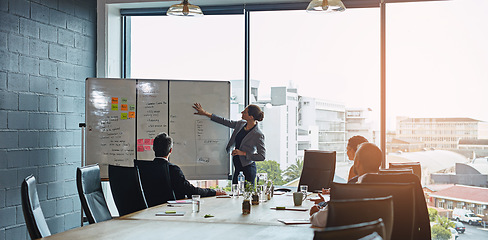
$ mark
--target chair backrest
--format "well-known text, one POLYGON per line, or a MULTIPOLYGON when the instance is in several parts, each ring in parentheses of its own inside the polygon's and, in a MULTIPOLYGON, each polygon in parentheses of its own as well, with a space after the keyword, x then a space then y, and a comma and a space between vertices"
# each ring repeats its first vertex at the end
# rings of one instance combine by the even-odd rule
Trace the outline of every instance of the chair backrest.
POLYGON ((415 213, 414 208, 414 189, 413 184, 409 183, 383 184, 372 184, 368 183, 356 184, 348 184, 332 183, 330 191, 330 199, 333 200, 354 199, 367 198, 375 198, 380 197, 393 196, 393 226, 391 239, 400 240, 404 239, 409 240, 413 240, 413 229, 415 213))
POLYGON ((332 239, 351 240, 357 240, 364 237, 376 232, 384 239, 385 233, 385 227, 381 218, 374 221, 348 225, 333 227, 327 227, 321 230, 314 231, 314 240, 328 240, 332 239))
POLYGON ((100 175, 100 169, 98 165, 90 165, 83 167, 78 167, 76 176, 77 188, 81 203, 81 204, 89 223, 91 224, 100 222, 108 220, 112 218, 102 191, 100 175))
POLYGON ((35 177, 31 175, 24 179, 21 185, 21 194, 22 208, 25 221, 27 229, 31 238, 32 239, 36 239, 46 237, 51 235, 50 231, 41 208, 38 196, 35 177))
POLYGON ((160 162, 140 160, 134 160, 134 164, 138 169, 140 176, 141 183, 148 207, 159 205, 165 203, 169 200, 175 200, 172 192, 172 188, 169 183, 169 178, 168 163, 160 161, 160 162))
POLYGON ((332 200, 328 202, 328 208, 327 227, 332 227, 355 224, 373 221, 380 218, 382 219, 385 226, 385 235, 382 237, 387 240, 391 239, 393 223, 393 199, 392 195, 387 197, 357 199, 339 200, 332 200))
POLYGON ((312 192, 316 191, 320 191, 324 188, 329 188, 330 184, 334 178, 336 163, 336 151, 305 150, 303 167, 300 178, 299 185, 308 185, 308 190, 312 192))
POLYGON ((389 169, 407 168, 411 168, 413 170, 413 174, 415 174, 420 179, 422 179, 421 171, 421 167, 420 162, 392 162, 390 163, 389 164, 389 169))
POLYGON ((108 171, 109 175, 109 181, 112 194, 114 201, 120 216, 135 212, 147 208, 147 204, 144 196, 137 168, 135 167, 130 167, 109 165, 108 171))
POLYGON ((415 239, 431 239, 431 233, 430 222, 427 205, 420 181, 417 176, 411 173, 387 174, 376 174, 375 173, 362 175, 360 181, 363 183, 413 183, 414 190, 415 204, 414 238, 415 239))
POLYGON ((379 169, 379 174, 390 174, 395 173, 393 174, 404 173, 409 173, 413 174, 413 170, 410 168, 393 168, 391 169, 379 169))

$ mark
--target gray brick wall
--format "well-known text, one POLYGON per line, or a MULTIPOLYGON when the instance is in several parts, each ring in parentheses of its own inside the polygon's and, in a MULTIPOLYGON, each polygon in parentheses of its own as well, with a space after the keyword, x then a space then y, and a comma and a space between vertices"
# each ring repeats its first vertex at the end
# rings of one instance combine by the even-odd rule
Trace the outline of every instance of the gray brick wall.
POLYGON ((0 0, 0 193, 0 240, 9 239, 30 239, 25 226, 21 206, 20 185, 24 178, 31 174, 36 177, 38 194, 45 217, 52 233, 57 233, 79 226, 80 206, 75 183, 75 168, 80 165, 81 152, 80 145, 81 133, 77 124, 84 121, 84 107, 79 107, 84 101, 84 91, 85 77, 95 77, 96 32, 96 0, 0 0))

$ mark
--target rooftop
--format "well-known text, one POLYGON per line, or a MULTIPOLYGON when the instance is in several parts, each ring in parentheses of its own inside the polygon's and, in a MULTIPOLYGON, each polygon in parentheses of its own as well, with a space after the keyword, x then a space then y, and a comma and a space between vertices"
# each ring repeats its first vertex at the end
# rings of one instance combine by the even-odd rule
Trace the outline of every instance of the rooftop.
POLYGON ((438 122, 480 122, 482 121, 470 118, 407 118, 400 121, 403 122, 417 122, 421 123, 438 122))
POLYGON ((488 145, 488 139, 460 139, 459 141, 459 145, 488 145))
POLYGON ((479 204, 488 205, 488 188, 460 185, 454 185, 454 186, 435 192, 431 193, 430 196, 433 197, 466 202, 479 204))
POLYGON ((394 153, 389 153, 387 156, 387 162, 421 162, 422 172, 426 170, 430 173, 436 173, 450 168, 454 168, 456 163, 465 163, 469 160, 462 155, 451 151, 443 150, 429 150, 425 151, 414 152, 394 153))

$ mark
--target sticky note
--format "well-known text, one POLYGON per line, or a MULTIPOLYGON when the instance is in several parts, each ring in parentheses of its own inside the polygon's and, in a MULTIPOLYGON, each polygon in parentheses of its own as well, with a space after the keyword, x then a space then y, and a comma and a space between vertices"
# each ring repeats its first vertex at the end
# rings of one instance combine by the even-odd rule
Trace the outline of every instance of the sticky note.
POLYGON ((145 145, 144 148, 145 151, 151 151, 151 146, 145 145))
POLYGON ((121 119, 128 119, 128 114, 126 113, 121 113, 121 119))
POLYGON ((121 111, 128 111, 128 105, 126 104, 121 104, 121 111))
POLYGON ((144 139, 137 139, 137 145, 142 145, 144 141, 144 139))
POLYGON ((147 145, 151 144, 151 139, 144 139, 144 144, 147 145))
POLYGON ((141 146, 137 146, 137 152, 144 152, 144 148, 141 144, 141 146))
POLYGON ((117 111, 118 109, 118 104, 112 104, 111 109, 113 111, 117 111))
POLYGON ((131 118, 135 118, 135 112, 129 112, 129 113, 128 117, 131 118))
POLYGON ((111 101, 113 105, 114 104, 118 104, 118 98, 116 97, 112 97, 111 101))
POLYGON ((154 139, 150 139, 150 144, 153 145, 154 139))
POLYGON ((122 98, 121 101, 122 104, 127 104, 128 101, 127 98, 122 98))
POLYGON ((136 105, 133 104, 129 105, 129 111, 135 111, 135 106, 136 105))

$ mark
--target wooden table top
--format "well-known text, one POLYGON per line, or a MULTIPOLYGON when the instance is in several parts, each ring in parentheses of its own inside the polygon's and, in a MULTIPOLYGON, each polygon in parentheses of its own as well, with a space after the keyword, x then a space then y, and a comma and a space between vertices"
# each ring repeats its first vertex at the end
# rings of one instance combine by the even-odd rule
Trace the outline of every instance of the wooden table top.
MULTIPOLYGON (((200 213, 192 213, 192 204, 178 204, 179 207, 171 207, 165 204, 143 210, 107 221, 70 230, 47 237, 43 239, 119 239, 192 239, 196 240, 205 239, 221 239, 225 238, 240 239, 256 239, 260 238, 267 239, 312 239, 314 230, 309 224, 286 225, 278 221, 278 219, 309 219, 309 211, 275 210, 270 208, 275 207, 294 207, 291 193, 273 197, 270 201, 251 206, 251 215, 242 215, 242 197, 236 198, 202 198, 200 213), (168 211, 185 212, 184 216, 156 216, 156 213, 168 211), (205 218, 206 213, 215 217, 205 218)), ((306 200, 300 208, 308 209, 314 204, 310 201, 306 200)))

